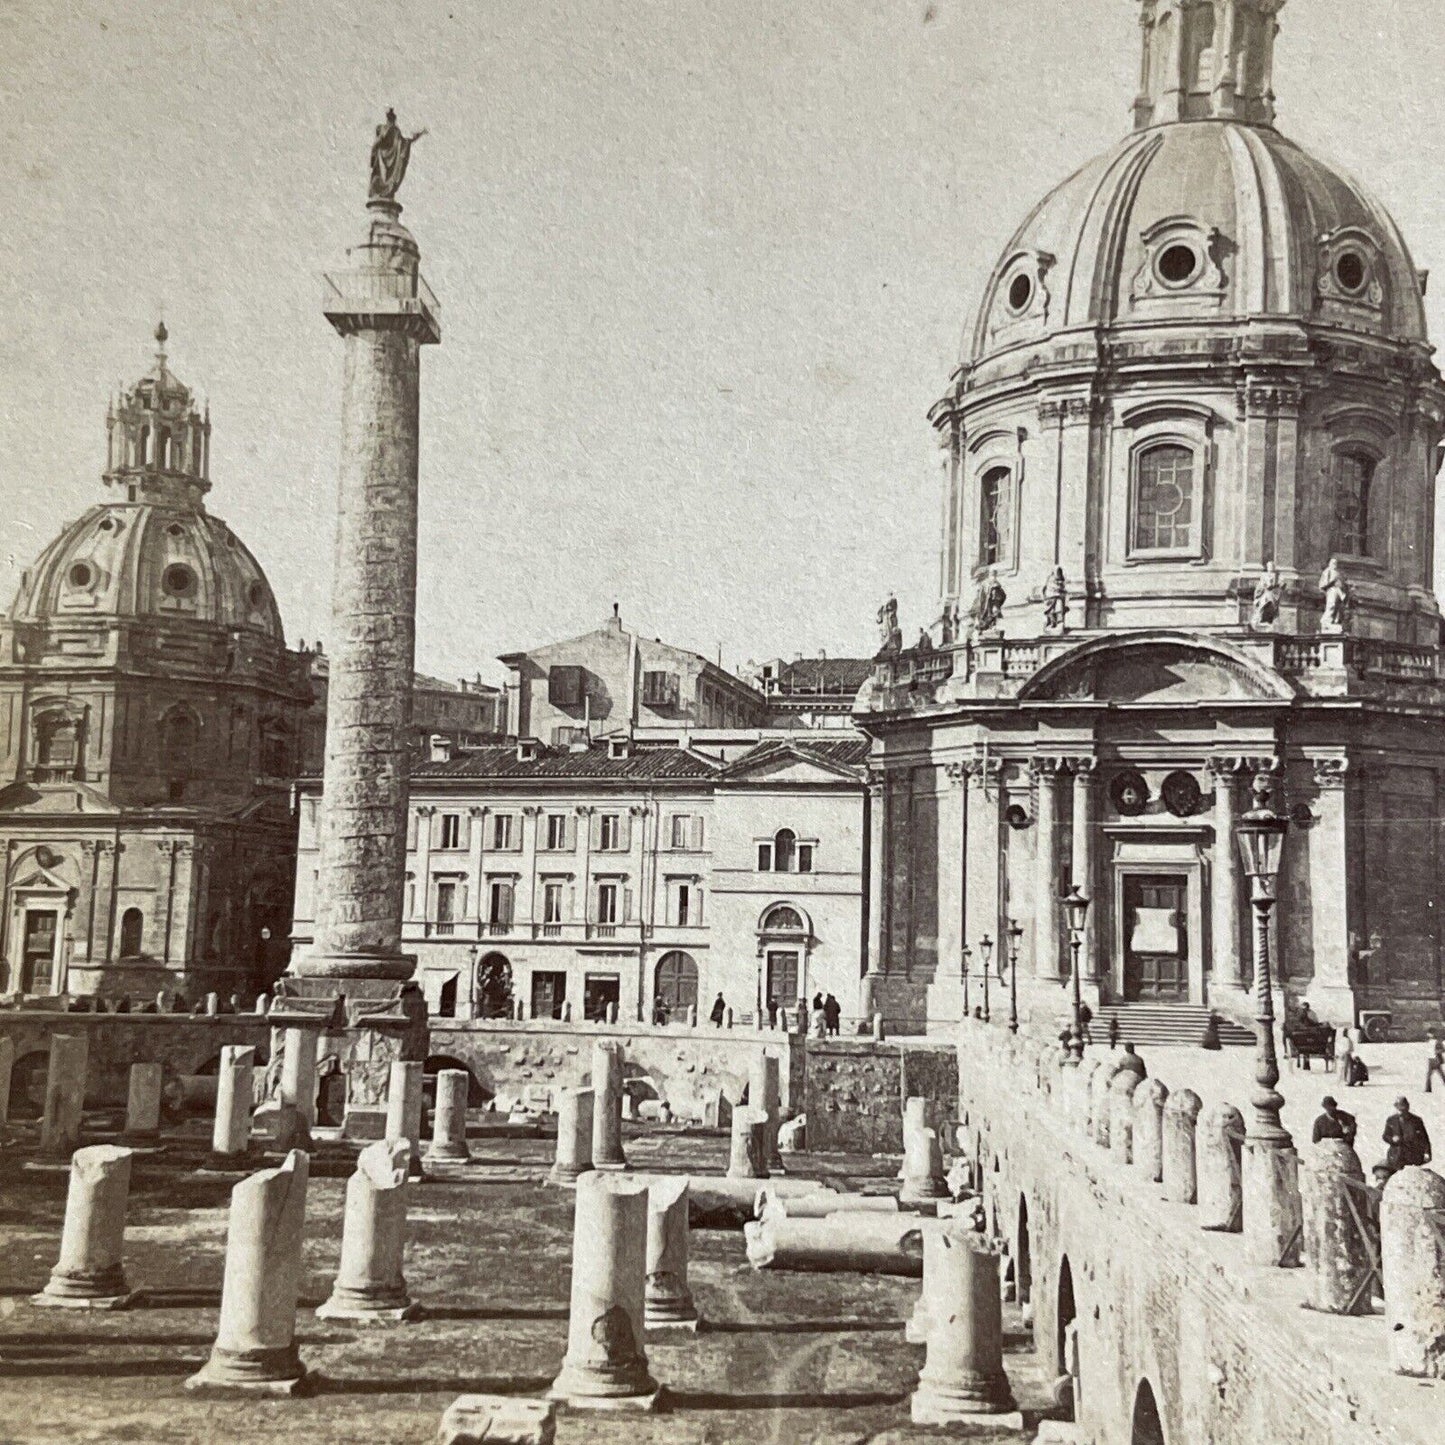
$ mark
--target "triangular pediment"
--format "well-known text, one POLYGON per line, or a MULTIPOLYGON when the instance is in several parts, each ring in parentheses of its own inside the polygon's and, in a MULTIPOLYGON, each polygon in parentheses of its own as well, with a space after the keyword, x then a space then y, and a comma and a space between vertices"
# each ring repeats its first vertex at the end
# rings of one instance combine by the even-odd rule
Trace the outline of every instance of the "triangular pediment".
POLYGON ((33 863, 23 868, 12 884, 12 888, 17 891, 66 893, 71 886, 69 882, 53 871, 38 864, 33 863))
POLYGON ((724 776, 730 781, 760 781, 819 786, 847 782, 856 783, 860 781, 858 773, 854 770, 821 757, 804 746, 787 743, 773 743, 763 745, 737 759, 728 768, 724 776))
POLYGON ((85 784, 74 783, 37 785, 21 781, 0 789, 0 813, 28 815, 59 815, 112 816, 120 811, 104 793, 85 784))

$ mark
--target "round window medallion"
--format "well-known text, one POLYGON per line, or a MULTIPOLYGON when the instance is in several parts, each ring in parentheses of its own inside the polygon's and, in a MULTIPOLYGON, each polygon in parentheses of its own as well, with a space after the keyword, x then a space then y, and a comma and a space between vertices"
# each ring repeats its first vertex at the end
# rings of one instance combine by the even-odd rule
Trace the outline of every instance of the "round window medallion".
POLYGON ((1033 283, 1027 275, 1020 273, 1013 278, 1008 289, 1008 306, 1016 313, 1021 313, 1027 308, 1033 298, 1033 283))
POLYGON ((1200 268, 1199 254, 1192 246, 1182 243, 1174 243, 1164 248, 1157 258, 1156 269, 1161 279, 1169 286, 1183 286, 1194 279, 1200 268))
POLYGON ((1351 250, 1340 255, 1335 264, 1335 277, 1342 289, 1351 294, 1357 293, 1363 289, 1368 278, 1368 270, 1364 258, 1359 252, 1351 250))
POLYGON ((183 528, 180 523, 173 522, 167 526, 165 530, 167 534, 172 537, 180 537, 183 533, 183 528))
POLYGON ((265 589, 259 581, 254 581, 248 587, 247 594, 250 606, 254 609, 259 609, 263 606, 265 599, 265 589))
POLYGON ((186 597, 192 595, 196 589, 196 576, 189 567, 181 564, 173 564, 166 567, 162 575, 162 588, 167 595, 174 597, 186 597))
POLYGON ((68 574, 68 582, 72 587, 81 589, 88 588, 94 579, 94 571, 87 562, 76 562, 70 568, 68 574))
POLYGON ((98 525, 101 532, 111 532, 116 530, 117 525, 116 520, 112 517, 107 516, 100 521, 98 525))
POLYGON ((1140 772, 1134 769, 1126 769, 1115 776, 1110 785, 1110 798, 1117 812, 1125 816, 1136 816, 1143 813, 1150 799, 1148 783, 1140 772))
POLYGON ((1169 773, 1161 785, 1161 796, 1168 811, 1175 816, 1182 818, 1190 817, 1199 811, 1202 799, 1202 791, 1195 776, 1191 773, 1182 770, 1169 773))
POLYGON ((1008 826, 1017 830, 1026 827, 1029 822, 1029 816, 1026 810, 1016 803, 1009 806, 1005 813, 1005 820, 1008 826))

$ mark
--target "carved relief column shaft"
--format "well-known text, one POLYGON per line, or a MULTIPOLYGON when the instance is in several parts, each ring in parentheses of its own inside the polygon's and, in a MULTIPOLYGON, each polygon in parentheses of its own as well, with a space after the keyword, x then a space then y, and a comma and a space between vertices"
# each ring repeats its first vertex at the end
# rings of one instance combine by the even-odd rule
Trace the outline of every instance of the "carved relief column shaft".
POLYGON ((1086 757, 1073 759, 1073 802, 1070 881, 1093 903, 1086 916, 1082 955, 1091 977, 1097 977, 1096 951, 1097 923, 1101 911, 1097 902, 1095 851, 1095 835, 1094 758, 1086 757))
POLYGON ((1315 805, 1316 820, 1309 830, 1309 882, 1313 976, 1308 995, 1324 1018, 1353 1020, 1354 993, 1350 973, 1351 930, 1350 909, 1349 805, 1351 768, 1345 756, 1313 758, 1314 781, 1318 790, 1315 805))
POLYGON ((967 771, 963 765, 951 762, 939 775, 937 831, 937 907, 938 929, 937 980, 957 979, 961 970, 961 949, 966 940, 964 931, 966 914, 964 874, 967 771))
POLYGON ((1214 779, 1214 844, 1212 864, 1213 885, 1211 902, 1213 978, 1217 984, 1234 989, 1242 988, 1245 983, 1239 935, 1242 908, 1239 880, 1240 867, 1235 839, 1237 811, 1236 780, 1240 765, 1238 758, 1210 759, 1209 767, 1214 779))
POLYGON ((1000 885, 999 873, 1001 768, 995 759, 973 762, 967 775, 965 801, 965 905, 968 936, 965 942, 976 951, 971 971, 979 967, 976 945, 985 932, 995 937, 999 913, 1000 885))
POLYGON ((1033 948, 1034 973, 1037 978, 1055 980, 1060 977, 1059 964, 1060 915, 1058 877, 1058 818, 1059 786, 1062 775, 1061 760, 1053 757, 1034 758, 1031 764, 1037 790, 1033 900, 1034 933, 1033 948))
POLYGON ((866 972, 875 975, 884 971, 886 939, 885 900, 885 881, 887 868, 886 791, 886 776, 882 770, 870 770, 867 789, 868 823, 868 952, 866 972))

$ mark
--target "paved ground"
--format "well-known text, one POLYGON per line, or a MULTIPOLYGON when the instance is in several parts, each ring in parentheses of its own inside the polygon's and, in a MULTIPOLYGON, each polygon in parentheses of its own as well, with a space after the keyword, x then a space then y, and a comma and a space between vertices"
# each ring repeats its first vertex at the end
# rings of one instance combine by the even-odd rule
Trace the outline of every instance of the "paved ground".
MULTIPOLYGON (((407 1279, 429 1316, 413 1326, 355 1327, 315 1320, 312 1310, 327 1295, 337 1260, 346 1158, 317 1153, 308 1201, 307 1275, 297 1333, 304 1360, 322 1378, 319 1393, 305 1399, 206 1401, 184 1393, 181 1382, 206 1359, 216 1326, 229 1185, 194 1173, 199 1133, 161 1154, 136 1158, 127 1241, 130 1282, 148 1293, 143 1307, 111 1315, 38 1310, 27 1303, 54 1263, 63 1209, 65 1175, 22 1170, 12 1146, 0 1172, 0 1440, 220 1444, 227 1442, 431 1442, 443 1407, 464 1391, 539 1394, 551 1383, 564 1351, 572 1196, 538 1182, 552 1149, 546 1140, 472 1142, 488 1163, 464 1180, 420 1183, 413 1192, 407 1279)), ((672 1392, 672 1413, 655 1417, 562 1416, 558 1442, 833 1445, 906 1445, 946 1436, 908 1426, 908 1401, 924 1352, 906 1344, 901 1331, 919 1288, 912 1280, 754 1272, 747 1266, 740 1234, 694 1232, 692 1284, 708 1328, 695 1337, 648 1345, 654 1373, 672 1392)), ((725 1139, 655 1135, 629 1138, 629 1152, 639 1168, 714 1171, 727 1151, 725 1139)), ((1020 1403, 1034 1411, 1046 1403, 1028 1338, 1011 1310, 1008 1365, 1020 1403)), ((844 1178, 894 1173, 882 1160, 803 1160, 793 1172, 844 1178)))
MULTIPOLYGON (((1425 1122, 1435 1148, 1437 1170, 1445 1163, 1445 1092, 1438 1083, 1430 1095, 1422 1092, 1428 1044, 1361 1044, 1359 1052, 1371 1072, 1368 1084, 1348 1089, 1316 1059, 1307 1072, 1281 1060, 1280 1091, 1287 1101, 1281 1118, 1298 1143, 1309 1142, 1323 1095, 1330 1094, 1358 1120, 1357 1148, 1366 1172, 1386 1154, 1381 1134, 1396 1097, 1403 1093, 1425 1122)), ((1211 1053, 1200 1049, 1139 1048, 1150 1073, 1160 1078, 1171 1090, 1186 1086, 1198 1093, 1206 1108, 1221 1101, 1234 1104, 1249 1119, 1249 1099, 1254 1089, 1254 1050, 1234 1047, 1211 1053)))

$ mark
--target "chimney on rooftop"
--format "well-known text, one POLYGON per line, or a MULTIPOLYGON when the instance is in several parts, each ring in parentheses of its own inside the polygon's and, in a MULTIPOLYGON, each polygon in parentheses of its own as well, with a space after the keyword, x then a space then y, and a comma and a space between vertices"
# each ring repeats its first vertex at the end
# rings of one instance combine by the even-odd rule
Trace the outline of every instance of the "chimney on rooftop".
POLYGON ((453 741, 449 736, 441 734, 433 734, 429 740, 429 751, 430 761, 434 763, 441 763, 451 761, 453 754, 453 741))

